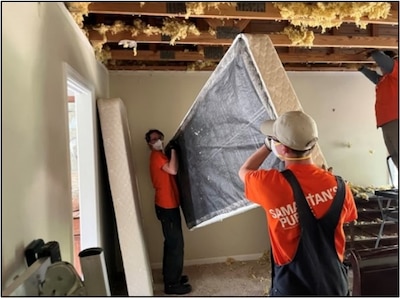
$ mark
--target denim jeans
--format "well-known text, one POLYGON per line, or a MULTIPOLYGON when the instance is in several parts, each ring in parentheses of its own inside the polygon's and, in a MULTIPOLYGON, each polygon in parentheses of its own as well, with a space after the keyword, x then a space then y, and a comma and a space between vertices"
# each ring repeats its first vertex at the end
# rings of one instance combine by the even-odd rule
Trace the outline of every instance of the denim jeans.
POLYGON ((180 208, 166 209, 155 205, 156 214, 161 223, 164 237, 163 260, 163 268, 162 268, 164 283, 166 285, 179 284, 183 269, 184 245, 181 223, 180 208))

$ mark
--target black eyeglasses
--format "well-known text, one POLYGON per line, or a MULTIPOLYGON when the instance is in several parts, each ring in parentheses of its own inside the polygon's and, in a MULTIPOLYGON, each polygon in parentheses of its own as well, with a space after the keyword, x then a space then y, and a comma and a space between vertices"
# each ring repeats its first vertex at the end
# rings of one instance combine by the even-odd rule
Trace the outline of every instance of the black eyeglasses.
POLYGON ((159 137, 151 139, 150 138, 150 143, 153 143, 159 140, 163 141, 164 139, 164 137, 163 136, 159 136, 159 137))
POLYGON ((278 139, 273 136, 268 135, 267 137, 269 141, 273 140, 274 142, 279 143, 280 143, 278 139))

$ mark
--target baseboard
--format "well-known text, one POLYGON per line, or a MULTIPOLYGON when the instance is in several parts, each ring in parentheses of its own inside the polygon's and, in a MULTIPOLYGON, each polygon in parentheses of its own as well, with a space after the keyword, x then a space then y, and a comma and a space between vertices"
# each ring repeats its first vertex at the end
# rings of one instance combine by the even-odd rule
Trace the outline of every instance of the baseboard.
MULTIPOLYGON (((263 256, 263 253, 258 253, 256 254, 239 255, 233 256, 225 256, 210 258, 197 259, 187 260, 184 261, 184 266, 199 265, 210 264, 219 263, 223 263, 227 261, 228 259, 232 259, 238 261, 248 261, 257 260, 263 256)), ((151 269, 158 269, 162 268, 162 263, 158 262, 160 263, 152 263, 151 265, 151 269)))

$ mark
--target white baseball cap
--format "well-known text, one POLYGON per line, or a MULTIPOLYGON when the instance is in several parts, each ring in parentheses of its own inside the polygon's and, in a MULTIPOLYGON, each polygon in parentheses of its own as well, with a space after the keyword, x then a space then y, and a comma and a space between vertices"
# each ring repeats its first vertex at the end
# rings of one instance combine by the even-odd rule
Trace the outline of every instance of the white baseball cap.
POLYGON ((263 122, 260 129, 263 134, 274 137, 282 144, 292 149, 300 151, 305 151, 310 149, 317 143, 318 137, 318 132, 316 123, 309 115, 301 111, 290 111, 283 114, 275 120, 268 120, 263 122))

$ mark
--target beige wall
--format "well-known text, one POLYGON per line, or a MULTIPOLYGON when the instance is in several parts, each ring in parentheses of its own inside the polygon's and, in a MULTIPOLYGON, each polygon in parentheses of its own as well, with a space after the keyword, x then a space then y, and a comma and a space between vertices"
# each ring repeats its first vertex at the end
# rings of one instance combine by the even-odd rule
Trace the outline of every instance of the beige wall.
MULTIPOLYGON (((154 194, 149 175, 148 166, 149 150, 143 136, 150 128, 157 128, 163 131, 167 141, 171 138, 190 108, 199 92, 211 73, 194 73, 172 72, 166 73, 140 72, 132 73, 115 73, 110 75, 110 97, 120 97, 126 105, 130 127, 135 167, 137 175, 144 225, 144 232, 149 252, 150 262, 155 266, 160 265, 162 258, 163 237, 160 224, 155 215, 154 208, 154 194)), ((186 263, 191 260, 208 259, 207 261, 234 255, 261 255, 268 245, 268 240, 265 229, 264 212, 258 208, 246 213, 190 232, 184 223, 183 227, 185 240, 185 255, 186 263)))
MULTIPOLYGON (((387 176, 385 162, 386 152, 380 132, 376 130, 373 111, 374 95, 374 86, 359 73, 287 73, 304 109, 316 119, 320 132, 320 145, 329 165, 333 166, 335 172, 351 182, 366 185, 374 184, 378 185, 387 184, 387 176)), ((196 73, 174 72, 165 73, 157 72, 110 72, 110 96, 119 97, 126 103, 132 138, 135 167, 137 171, 145 234, 151 263, 155 265, 160 264, 162 256, 162 235, 160 225, 154 214, 153 191, 149 175, 148 164, 149 151, 144 140, 144 133, 151 128, 158 128, 164 132, 167 141, 173 136, 203 86, 211 73, 207 72, 196 73)), ((214 260, 222 260, 226 257, 237 256, 261 255, 268 246, 269 240, 267 235, 264 211, 259 208, 189 232, 183 220, 185 244, 185 259, 186 265, 203 259, 214 260)))
POLYGON ((341 175, 350 182, 362 185, 372 185, 379 186, 388 184, 386 161, 387 152, 384 143, 381 130, 376 128, 374 109, 375 95, 375 86, 359 72, 340 72, 332 73, 310 72, 305 73, 293 72, 288 74, 297 95, 304 108, 318 122, 319 134, 319 143, 329 165, 333 167, 336 174, 341 175))
POLYGON ((2 110, 2 248, 2 287, 7 286, 17 274, 26 268, 24 250, 31 241, 41 238, 45 241, 59 241, 62 259, 72 263, 72 210, 68 148, 68 115, 66 99, 67 94, 63 62, 67 63, 92 85, 97 96, 108 97, 108 71, 96 62, 91 47, 65 8, 63 4, 48 2, 8 2, 2 4, 2 110))

